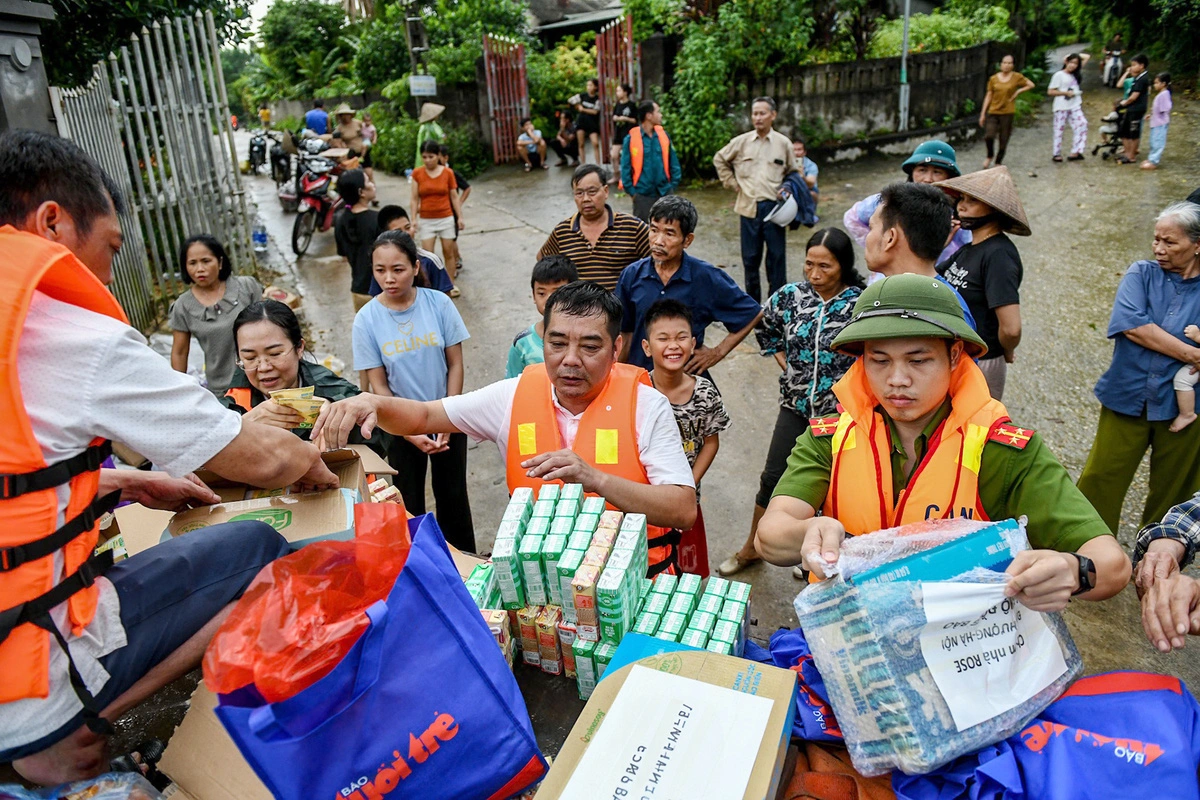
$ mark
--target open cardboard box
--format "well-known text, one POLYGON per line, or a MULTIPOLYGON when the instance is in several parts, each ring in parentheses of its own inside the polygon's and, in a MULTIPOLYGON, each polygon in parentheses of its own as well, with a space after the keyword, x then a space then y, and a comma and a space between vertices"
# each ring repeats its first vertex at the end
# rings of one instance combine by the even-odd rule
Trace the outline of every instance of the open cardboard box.
MULTIPOLYGON (((332 472, 338 476, 340 488, 355 490, 361 499, 370 497, 367 475, 393 475, 397 472, 366 445, 349 445, 348 447, 323 453, 322 459, 332 472)), ((195 473, 222 498, 223 502, 243 501, 285 495, 287 490, 265 490, 229 481, 206 470, 199 470, 195 473)))
MULTIPOLYGON (((766 800, 777 796, 789 744, 795 708, 796 677, 794 672, 739 658, 702 651, 679 651, 646 657, 610 673, 596 687, 584 710, 573 727, 537 794, 538 800, 555 800, 563 795, 574 773, 604 724, 617 697, 633 669, 643 667, 770 700, 771 706, 742 800, 766 800)), ((610 795, 593 786, 597 797, 610 795)), ((703 720, 703 709, 699 709, 695 719, 703 720)), ((641 796, 631 788, 628 796, 641 796)))

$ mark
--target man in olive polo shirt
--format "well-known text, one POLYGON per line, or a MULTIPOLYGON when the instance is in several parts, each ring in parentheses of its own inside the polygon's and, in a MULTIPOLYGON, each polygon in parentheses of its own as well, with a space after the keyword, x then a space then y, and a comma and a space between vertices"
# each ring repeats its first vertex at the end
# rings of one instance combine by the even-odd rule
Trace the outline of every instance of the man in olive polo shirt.
POLYGON ((843 538, 926 519, 957 517, 1000 519, 1025 515, 1032 549, 1018 554, 1009 568, 1007 593, 1034 611, 1061 610, 1072 595, 1098 601, 1115 595, 1130 580, 1130 562, 1112 534, 1035 431, 1012 424, 1003 405, 990 397, 985 379, 973 359, 986 353, 986 345, 966 322, 952 289, 930 277, 906 274, 888 277, 865 290, 856 303, 854 316, 833 341, 833 349, 859 357, 833 389, 843 409, 841 416, 812 420, 808 431, 799 438, 758 529, 756 547, 766 561, 781 565, 803 564, 819 577, 835 560, 843 538))

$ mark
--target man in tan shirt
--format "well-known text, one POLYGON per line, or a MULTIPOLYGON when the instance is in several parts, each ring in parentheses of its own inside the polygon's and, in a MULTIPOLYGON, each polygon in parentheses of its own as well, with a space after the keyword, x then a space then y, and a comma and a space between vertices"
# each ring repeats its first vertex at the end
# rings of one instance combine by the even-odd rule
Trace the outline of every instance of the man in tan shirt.
POLYGON ((735 137, 714 156, 713 163, 724 187, 738 191, 734 208, 741 218, 741 251, 745 272, 745 291, 758 302, 762 302, 759 268, 765 243, 768 296, 773 294, 787 282, 785 229, 764 219, 777 202, 783 178, 797 169, 790 139, 772 129, 776 114, 776 104, 771 97, 758 97, 752 102, 751 117, 754 130, 735 137))

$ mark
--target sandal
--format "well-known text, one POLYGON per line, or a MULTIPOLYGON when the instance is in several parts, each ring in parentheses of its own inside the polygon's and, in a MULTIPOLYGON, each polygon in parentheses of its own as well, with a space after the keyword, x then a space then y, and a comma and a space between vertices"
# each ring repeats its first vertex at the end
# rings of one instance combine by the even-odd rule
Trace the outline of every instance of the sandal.
POLYGON ((1060 154, 1055 156, 1053 156, 1052 161, 1056 163, 1062 163, 1063 159, 1060 154))
POLYGON ((1067 157, 1067 161, 1082 161, 1086 159, 1082 153, 1076 153, 1067 157))
POLYGON ((524 172, 529 173, 531 170, 531 165, 527 163, 525 164, 524 165, 524 172))
POLYGON ((760 561, 760 558, 743 559, 736 552, 720 564, 717 568, 717 574, 723 577, 731 576, 760 561))
POLYGON ((452 298, 457 298, 461 296, 461 291, 455 286, 448 292, 448 296, 452 298))

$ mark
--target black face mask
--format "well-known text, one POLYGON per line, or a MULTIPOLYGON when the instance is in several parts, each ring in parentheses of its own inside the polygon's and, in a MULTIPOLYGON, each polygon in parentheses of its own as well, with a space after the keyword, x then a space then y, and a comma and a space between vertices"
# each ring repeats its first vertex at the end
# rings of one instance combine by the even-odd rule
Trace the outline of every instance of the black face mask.
POLYGON ((960 225, 962 229, 970 231, 978 229, 992 222, 1001 220, 1003 216, 998 212, 994 211, 986 215, 975 217, 965 217, 959 216, 960 225))

